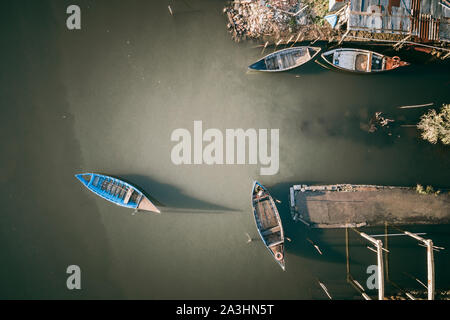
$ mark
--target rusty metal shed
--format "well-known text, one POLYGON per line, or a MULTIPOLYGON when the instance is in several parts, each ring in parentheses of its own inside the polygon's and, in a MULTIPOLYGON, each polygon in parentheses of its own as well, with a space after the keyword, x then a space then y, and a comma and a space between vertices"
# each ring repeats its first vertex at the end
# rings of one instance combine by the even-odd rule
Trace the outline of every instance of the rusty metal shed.
POLYGON ((351 0, 347 11, 348 17, 347 26, 348 30, 354 30, 385 33, 412 35, 423 41, 450 41, 450 32, 449 28, 450 12, 450 4, 449 0, 351 0))

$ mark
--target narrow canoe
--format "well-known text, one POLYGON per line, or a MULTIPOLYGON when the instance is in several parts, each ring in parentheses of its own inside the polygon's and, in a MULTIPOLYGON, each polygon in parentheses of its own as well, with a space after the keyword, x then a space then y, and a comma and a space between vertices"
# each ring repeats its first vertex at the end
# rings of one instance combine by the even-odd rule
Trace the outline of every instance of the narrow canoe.
POLYGON ((94 173, 81 173, 74 176, 85 186, 91 191, 97 195, 115 204, 120 206, 137 210, 149 211, 159 213, 160 211, 140 190, 126 182, 113 177, 94 173))
POLYGON ((300 66, 306 63, 311 60, 319 53, 321 49, 317 47, 300 46, 296 47, 284 49, 271 53, 262 58, 253 64, 249 66, 249 69, 258 71, 269 72, 278 72, 290 70, 300 66))
POLYGON ((364 74, 382 72, 392 70, 404 66, 408 66, 409 62, 401 61, 398 56, 392 57, 386 56, 372 51, 359 49, 343 48, 328 51, 322 54, 321 56, 327 64, 335 68, 346 71, 357 73, 366 73, 364 74))
POLYGON ((252 206, 257 229, 263 242, 276 261, 284 271, 285 269, 284 244, 284 233, 280 217, 276 206, 271 196, 268 191, 263 185, 256 181, 255 181, 252 188, 252 206))

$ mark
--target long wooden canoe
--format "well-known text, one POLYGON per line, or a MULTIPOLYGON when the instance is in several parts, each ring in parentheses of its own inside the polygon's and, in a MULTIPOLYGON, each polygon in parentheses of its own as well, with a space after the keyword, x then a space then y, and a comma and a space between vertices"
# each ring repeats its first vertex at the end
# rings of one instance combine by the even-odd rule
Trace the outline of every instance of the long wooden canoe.
POLYGON ((120 206, 137 210, 149 211, 159 213, 160 211, 140 190, 126 182, 110 176, 93 173, 83 173, 75 175, 78 180, 91 191, 102 198, 120 206))
POLYGON ((289 48, 276 51, 267 55, 256 62, 249 66, 249 69, 258 71, 269 72, 278 72, 290 70, 300 66, 306 63, 311 60, 320 52, 321 48, 304 46, 300 46, 298 47, 289 48))
POLYGON ((372 51, 359 49, 343 48, 330 50, 324 53, 321 56, 326 63, 335 68, 346 71, 357 73, 363 73, 363 74, 384 72, 404 66, 408 66, 409 62, 401 61, 398 56, 392 57, 386 56, 372 51))
POLYGON ((284 233, 280 217, 276 206, 271 196, 268 191, 263 185, 256 181, 255 181, 252 188, 252 206, 257 229, 263 242, 276 261, 284 271, 285 269, 284 244, 284 233))

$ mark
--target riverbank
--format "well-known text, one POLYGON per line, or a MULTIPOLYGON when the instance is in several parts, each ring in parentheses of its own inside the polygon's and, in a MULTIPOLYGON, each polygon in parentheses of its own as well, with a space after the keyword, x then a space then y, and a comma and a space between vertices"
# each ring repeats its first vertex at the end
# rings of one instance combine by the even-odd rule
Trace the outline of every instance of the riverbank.
POLYGON ((329 0, 268 0, 264 1, 246 0, 236 0, 228 3, 223 10, 227 20, 227 27, 234 41, 238 42, 248 40, 262 41, 264 47, 271 45, 294 45, 305 41, 313 43, 317 41, 326 41, 330 43, 357 42, 382 42, 388 45, 393 45, 397 49, 406 44, 413 44, 429 48, 428 53, 436 54, 437 57, 446 58, 450 56, 447 41, 422 41, 404 33, 387 33, 356 30, 346 27, 350 12, 347 4, 337 10, 329 11, 329 0))

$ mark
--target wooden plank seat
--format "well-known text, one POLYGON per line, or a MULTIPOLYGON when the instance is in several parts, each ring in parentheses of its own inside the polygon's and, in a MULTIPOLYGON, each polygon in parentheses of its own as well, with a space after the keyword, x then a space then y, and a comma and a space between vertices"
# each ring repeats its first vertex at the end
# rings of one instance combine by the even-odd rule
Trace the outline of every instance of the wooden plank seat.
POLYGON ((132 195, 134 190, 131 188, 129 188, 126 194, 123 202, 125 203, 123 204, 127 204, 129 201, 132 195))
POLYGON ((281 227, 278 225, 276 226, 275 226, 271 228, 263 230, 261 234, 264 236, 275 233, 281 231, 281 227))
POLYGON ((284 242, 284 240, 282 240, 275 242, 271 243, 267 246, 272 247, 285 243, 284 242))

